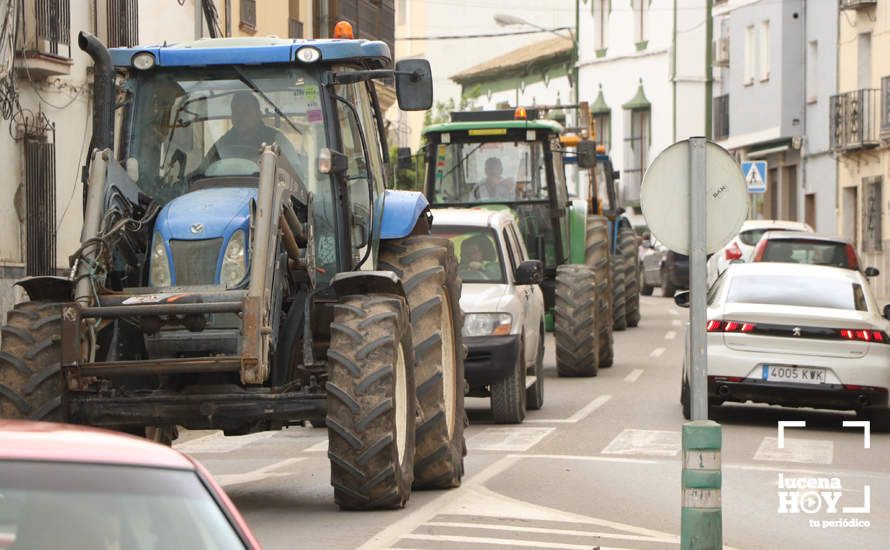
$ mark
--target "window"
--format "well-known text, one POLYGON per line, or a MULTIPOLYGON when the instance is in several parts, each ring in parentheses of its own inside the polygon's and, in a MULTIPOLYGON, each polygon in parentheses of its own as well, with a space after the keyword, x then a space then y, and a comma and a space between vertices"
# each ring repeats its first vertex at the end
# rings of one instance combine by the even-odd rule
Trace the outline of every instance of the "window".
POLYGON ((757 55, 757 45, 755 31, 754 25, 752 25, 746 27, 745 31, 744 48, 744 85, 749 85, 753 84, 756 71, 757 55))
POLYGON ((609 18, 611 10, 611 0, 594 0, 593 5, 593 13, 595 28, 595 34, 596 56, 601 57, 605 55, 608 44, 608 40, 609 18))
POLYGON ((625 190, 630 189, 639 190, 644 172, 648 164, 648 151, 650 143, 650 109, 640 109, 629 111, 628 129, 625 141, 625 165, 623 170, 625 190))
POLYGON ((70 11, 69 0, 26 0, 22 5, 25 14, 21 16, 24 29, 23 43, 16 46, 21 48, 26 56, 31 52, 64 58, 70 58, 70 11))
POLYGON ((871 88, 871 62, 872 36, 870 32, 862 33, 858 35, 858 66, 857 75, 858 89, 866 89, 871 88))
POLYGON ((881 133, 883 134, 890 133, 890 76, 886 76, 881 79, 881 100, 880 98, 881 106, 880 105, 881 112, 881 133))
POLYGON ((758 76, 761 81, 769 80, 770 76, 770 42, 769 33, 770 25, 768 20, 764 20, 759 27, 759 37, 757 46, 758 48, 759 60, 758 65, 759 71, 758 76))
POLYGON ((239 12, 240 16, 240 22, 239 27, 243 30, 250 32, 256 30, 256 0, 240 0, 240 8, 239 12))
POLYGON ((483 227, 434 225, 431 232, 437 236, 447 238, 452 241, 458 262, 458 271, 463 283, 497 283, 504 284, 506 280, 503 269, 503 264, 505 260, 502 256, 502 250, 499 245, 497 234, 494 229, 483 227))
POLYGON ((634 22, 635 44, 638 51, 646 48, 647 44, 647 38, 648 24, 647 20, 649 0, 633 0, 634 22))
POLYGON ((611 150, 611 118, 609 112, 595 114, 593 117, 597 143, 604 146, 607 153, 611 150))
POLYGON ((289 38, 303 38, 303 24, 300 15, 300 0, 289 0, 289 15, 288 26, 289 38))
POLYGON ((879 176, 874 177, 864 178, 863 183, 864 193, 862 214, 863 212, 863 225, 862 246, 864 251, 871 252, 880 252, 882 249, 882 178, 879 176))
POLYGON ((130 47, 139 43, 138 30, 139 26, 138 15, 138 0, 107 0, 107 37, 108 47, 130 47))
POLYGON ((802 276, 789 277, 785 275, 737 275, 731 279, 726 302, 788 306, 814 307, 851 310, 857 309, 854 293, 856 284, 844 279, 834 279, 826 277, 802 276))
POLYGON ((818 99, 818 72, 819 68, 818 63, 818 41, 809 41, 807 47, 806 72, 806 99, 808 103, 816 103, 818 99))

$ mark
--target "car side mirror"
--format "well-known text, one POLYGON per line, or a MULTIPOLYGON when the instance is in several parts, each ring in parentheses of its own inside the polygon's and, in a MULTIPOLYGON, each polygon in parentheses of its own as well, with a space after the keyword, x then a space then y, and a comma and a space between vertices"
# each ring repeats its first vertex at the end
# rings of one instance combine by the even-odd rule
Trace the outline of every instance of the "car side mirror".
POLYGON ((596 145, 594 141, 587 139, 585 139, 578 142, 576 149, 578 167, 586 169, 594 168, 596 165, 596 145))
POLYGON ((877 268, 873 267, 867 267, 864 272, 864 274, 867 278, 876 277, 880 274, 879 270, 877 268))
POLYGON ((515 284, 518 285, 532 285, 541 284, 543 281, 543 263, 539 260, 527 260, 520 263, 515 272, 514 276, 515 284))
POLYGON ((890 320, 890 304, 888 304, 884 306, 883 311, 883 317, 886 319, 890 320))
POLYGON ((433 84, 430 63, 424 59, 405 59, 397 62, 394 71, 398 104, 400 109, 406 111, 421 111, 431 109, 433 100, 433 84))
POLYGON ((690 291, 685 290, 675 292, 674 299, 675 304, 680 307, 687 308, 690 306, 690 291))

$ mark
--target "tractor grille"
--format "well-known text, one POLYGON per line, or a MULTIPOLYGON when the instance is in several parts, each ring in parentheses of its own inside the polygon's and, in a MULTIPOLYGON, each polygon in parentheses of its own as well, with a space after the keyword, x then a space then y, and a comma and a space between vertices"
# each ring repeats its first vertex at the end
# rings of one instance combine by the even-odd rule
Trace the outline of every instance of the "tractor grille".
POLYGON ((218 259, 221 251, 222 238, 203 240, 170 240, 170 245, 175 273, 175 282, 177 286, 200 285, 215 284, 218 259))

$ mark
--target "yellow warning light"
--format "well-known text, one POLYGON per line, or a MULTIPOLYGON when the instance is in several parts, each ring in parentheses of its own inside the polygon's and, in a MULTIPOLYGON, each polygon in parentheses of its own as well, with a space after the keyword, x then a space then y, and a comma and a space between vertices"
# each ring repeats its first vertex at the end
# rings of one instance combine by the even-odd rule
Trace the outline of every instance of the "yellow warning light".
POLYGON ((515 109, 514 115, 514 119, 519 120, 526 120, 527 118, 527 113, 525 108, 520 106, 515 109))
POLYGON ((336 39, 354 39, 354 34, 352 25, 347 21, 340 21, 334 26, 333 37, 336 39))
POLYGON ((596 153, 603 154, 607 153, 606 152, 606 149, 604 145, 597 145, 596 148, 596 153))

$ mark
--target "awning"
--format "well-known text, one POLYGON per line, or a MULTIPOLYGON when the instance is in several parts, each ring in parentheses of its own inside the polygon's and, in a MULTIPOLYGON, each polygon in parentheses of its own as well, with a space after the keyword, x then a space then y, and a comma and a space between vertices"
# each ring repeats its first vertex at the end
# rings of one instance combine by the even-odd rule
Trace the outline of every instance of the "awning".
POLYGON ((611 110, 609 106, 605 102, 601 84, 599 84, 599 89, 598 94, 594 102, 590 107, 590 111, 592 115, 610 114, 611 110))
POLYGON ((628 102, 622 105, 623 109, 632 111, 641 110, 651 110, 651 104, 646 97, 643 88, 642 78, 640 78, 638 89, 635 96, 628 102))

